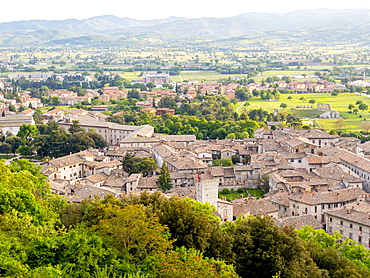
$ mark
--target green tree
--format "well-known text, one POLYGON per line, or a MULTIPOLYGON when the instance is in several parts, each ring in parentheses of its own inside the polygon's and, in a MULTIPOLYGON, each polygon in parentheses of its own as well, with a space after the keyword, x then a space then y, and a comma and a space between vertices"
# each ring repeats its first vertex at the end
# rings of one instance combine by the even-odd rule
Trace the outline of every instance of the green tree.
POLYGON ((94 141, 95 145, 95 147, 101 149, 107 147, 107 144, 104 139, 103 136, 98 133, 94 131, 89 131, 88 133, 87 131, 87 136, 88 136, 94 141))
POLYGON ((74 132, 70 137, 68 141, 69 145, 68 146, 69 152, 75 153, 80 151, 85 150, 91 147, 91 148, 95 148, 95 144, 94 140, 90 137, 88 136, 86 132, 74 132))
POLYGON ((204 257, 200 252, 193 249, 188 249, 181 247, 166 253, 160 253, 153 256, 153 264, 150 273, 156 277, 180 278, 184 277, 193 278, 205 278, 209 277, 220 278, 236 278, 238 277, 232 266, 228 265, 221 261, 204 257))
POLYGON ((167 167, 165 163, 163 163, 161 168, 161 172, 158 178, 157 183, 158 187, 164 192, 170 190, 173 186, 171 177, 167 167))
POLYGON ((317 100, 312 99, 308 101, 310 102, 309 103, 313 105, 316 101, 317 100))
POLYGON ((105 208, 106 217, 98 222, 97 228, 101 235, 110 239, 113 245, 124 254, 126 258, 137 262, 141 262, 146 258, 157 253, 166 251, 172 247, 167 228, 159 223, 158 217, 146 213, 143 207, 139 205, 129 205, 122 208, 109 207, 105 208))
POLYGON ((157 169, 157 164, 154 160, 154 159, 146 157, 139 159, 141 158, 134 157, 133 159, 134 161, 132 165, 131 172, 132 173, 141 173, 144 175, 142 176, 147 176, 153 171, 156 169, 157 169))
POLYGON ((250 217, 244 220, 239 220, 236 225, 228 225, 226 229, 233 237, 233 249, 235 261, 236 271, 241 277, 272 277, 277 275, 279 277, 323 277, 323 273, 313 262, 308 252, 304 247, 303 242, 291 228, 281 229, 275 225, 270 217, 258 216, 260 217, 250 217))
POLYGON ((285 103, 281 103, 280 106, 281 108, 285 109, 287 106, 287 104, 285 103))
POLYGON ((21 138, 20 138, 16 136, 10 136, 6 138, 4 142, 9 144, 10 146, 11 144, 11 151, 13 152, 14 156, 16 152, 19 147, 21 146, 22 142, 21 138))
POLYGON ((360 105, 359 103, 358 109, 362 111, 367 110, 368 109, 368 105, 364 104, 366 103, 361 103, 360 105))
POLYGON ((0 146, 0 153, 8 153, 12 152, 12 146, 8 143, 1 143, 0 146))
POLYGON ((77 132, 81 132, 85 130, 81 127, 81 126, 80 122, 77 120, 73 120, 71 125, 68 130, 69 133, 73 134, 77 132))
POLYGON ((34 125, 28 125, 24 124, 20 126, 20 129, 16 136, 20 137, 22 140, 22 144, 27 146, 31 146, 30 145, 33 139, 37 136, 39 132, 36 126, 34 125))

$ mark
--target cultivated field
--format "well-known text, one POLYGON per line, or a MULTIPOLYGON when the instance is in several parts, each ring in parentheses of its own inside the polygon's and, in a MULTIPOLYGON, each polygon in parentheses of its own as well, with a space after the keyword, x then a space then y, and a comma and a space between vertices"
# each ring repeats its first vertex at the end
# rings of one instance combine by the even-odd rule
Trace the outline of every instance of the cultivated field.
POLYGON ((326 103, 331 105, 331 109, 335 110, 339 112, 343 121, 342 127, 336 119, 324 119, 316 120, 320 127, 326 130, 338 129, 339 126, 342 130, 356 131, 361 130, 367 127, 367 123, 363 123, 368 119, 370 124, 370 114, 368 110, 356 112, 358 114, 351 113, 347 106, 352 103, 357 108, 356 101, 362 101, 370 107, 370 98, 365 96, 361 96, 354 93, 342 93, 335 97, 332 96, 328 93, 312 93, 310 94, 282 94, 280 101, 265 101, 258 97, 254 97, 248 100, 249 106, 245 106, 242 102, 240 102, 233 106, 235 111, 239 106, 238 113, 249 110, 261 108, 269 112, 273 112, 275 108, 281 111, 285 111, 291 113, 293 113, 302 118, 316 118, 323 112, 316 109, 318 103, 326 103), (287 108, 284 109, 280 108, 281 103, 287 104, 287 108), (312 99, 316 102, 311 106, 314 108, 307 108, 312 105, 308 101, 312 99), (288 99, 289 95, 293 99, 288 99), (303 96, 305 100, 300 100, 303 96))

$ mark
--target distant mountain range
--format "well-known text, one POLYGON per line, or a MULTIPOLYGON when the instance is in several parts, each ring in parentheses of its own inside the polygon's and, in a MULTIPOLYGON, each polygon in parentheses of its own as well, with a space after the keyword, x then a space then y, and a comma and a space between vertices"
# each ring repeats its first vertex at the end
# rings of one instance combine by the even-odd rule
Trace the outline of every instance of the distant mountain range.
POLYGON ((82 20, 73 19, 48 21, 44 20, 19 21, 7 23, 0 23, 0 46, 29 46, 36 45, 40 46, 57 45, 98 45, 107 44, 120 45, 140 43, 153 44, 171 43, 177 41, 221 40, 239 37, 283 37, 287 39, 294 37, 302 39, 342 42, 358 42, 370 45, 370 10, 341 10, 317 9, 313 10, 297 11, 283 14, 273 13, 249 13, 231 17, 219 18, 186 18, 172 17, 156 20, 138 20, 113 16, 100 16, 82 20))

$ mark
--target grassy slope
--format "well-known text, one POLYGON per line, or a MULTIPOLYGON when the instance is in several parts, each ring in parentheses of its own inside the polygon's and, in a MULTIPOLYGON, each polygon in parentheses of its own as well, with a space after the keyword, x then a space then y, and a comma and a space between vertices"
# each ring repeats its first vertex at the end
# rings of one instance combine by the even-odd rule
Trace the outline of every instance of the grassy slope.
MULTIPOLYGON (((333 97, 329 94, 285 94, 281 95, 281 99, 278 101, 265 101, 259 98, 253 98, 249 100, 250 106, 244 106, 239 110, 239 114, 245 110, 257 109, 261 108, 272 113, 274 109, 278 109, 281 111, 296 112, 299 117, 314 117, 321 113, 315 109, 301 109, 295 110, 297 105, 311 105, 307 102, 312 98, 317 102, 312 106, 316 108, 318 103, 327 103, 331 105, 331 109, 338 111, 344 119, 345 126, 344 129, 353 131, 356 130, 362 130, 361 125, 365 118, 370 119, 370 115, 369 111, 361 111, 357 114, 349 113, 348 106, 350 103, 356 106, 355 103, 360 99, 370 107, 370 98, 351 93, 346 93, 340 94, 336 97, 333 97), (281 103, 285 103, 288 105, 286 109, 279 108, 281 103), (298 100, 303 96, 307 100, 305 101, 298 100), (291 100, 286 99, 288 96, 292 96, 291 100), (362 118, 359 117, 361 114, 362 118)), ((324 128, 328 130, 335 129, 335 123, 337 120, 324 119, 316 121, 324 128)), ((233 106, 235 110, 240 104, 239 103, 233 106)))

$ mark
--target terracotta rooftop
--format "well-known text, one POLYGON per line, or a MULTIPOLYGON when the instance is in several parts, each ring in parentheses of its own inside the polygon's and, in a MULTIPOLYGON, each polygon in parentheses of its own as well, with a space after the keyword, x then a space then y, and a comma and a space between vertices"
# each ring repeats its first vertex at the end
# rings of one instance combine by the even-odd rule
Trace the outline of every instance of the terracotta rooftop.
POLYGON ((354 201, 359 197, 360 197, 364 194, 366 194, 365 191, 359 188, 346 188, 348 189, 337 190, 322 192, 310 192, 298 195, 290 195, 289 199, 294 201, 312 205, 335 203, 343 202, 354 201))

